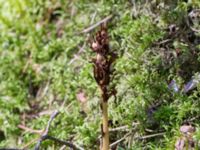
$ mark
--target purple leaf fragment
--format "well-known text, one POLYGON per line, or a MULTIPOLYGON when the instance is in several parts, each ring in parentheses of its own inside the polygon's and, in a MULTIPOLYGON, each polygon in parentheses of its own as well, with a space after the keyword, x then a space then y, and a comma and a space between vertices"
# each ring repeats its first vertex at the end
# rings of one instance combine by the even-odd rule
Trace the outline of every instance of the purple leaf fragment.
POLYGON ((179 90, 179 88, 175 80, 172 80, 168 86, 168 88, 173 90, 174 92, 178 92, 179 90))
POLYGON ((193 79, 187 83, 184 87, 184 93, 186 93, 195 88, 196 86, 196 84, 193 79))

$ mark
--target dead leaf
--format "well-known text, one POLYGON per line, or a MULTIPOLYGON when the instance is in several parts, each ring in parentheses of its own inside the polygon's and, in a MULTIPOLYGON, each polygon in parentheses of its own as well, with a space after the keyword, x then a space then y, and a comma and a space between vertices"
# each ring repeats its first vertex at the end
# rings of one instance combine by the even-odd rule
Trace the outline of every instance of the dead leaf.
POLYGON ((63 30, 64 26, 64 20, 62 19, 58 19, 56 22, 56 33, 57 37, 62 37, 62 36, 64 32, 64 28, 63 30))
POLYGON ((81 110, 80 109, 81 114, 87 114, 88 110, 87 103, 87 98, 85 92, 82 91, 84 90, 80 90, 78 94, 76 96, 79 102, 80 102, 81 110))
POLYGON ((175 150, 184 150, 185 142, 183 138, 180 138, 176 141, 175 146, 175 150))
POLYGON ((88 100, 87 99, 85 93, 81 90, 76 96, 79 102, 84 103, 88 100))
POLYGON ((184 125, 180 127, 180 131, 184 134, 189 134, 195 132, 195 128, 190 125, 184 125))

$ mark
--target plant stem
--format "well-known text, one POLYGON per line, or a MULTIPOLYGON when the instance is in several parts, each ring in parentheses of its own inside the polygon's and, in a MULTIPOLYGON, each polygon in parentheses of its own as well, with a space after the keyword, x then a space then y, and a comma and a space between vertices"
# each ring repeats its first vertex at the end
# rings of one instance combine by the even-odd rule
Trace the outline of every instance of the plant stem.
POLYGON ((103 138, 103 143, 102 150, 109 150, 109 136, 108 121, 108 102, 106 101, 102 101, 102 112, 103 126, 103 136, 102 134, 103 138))

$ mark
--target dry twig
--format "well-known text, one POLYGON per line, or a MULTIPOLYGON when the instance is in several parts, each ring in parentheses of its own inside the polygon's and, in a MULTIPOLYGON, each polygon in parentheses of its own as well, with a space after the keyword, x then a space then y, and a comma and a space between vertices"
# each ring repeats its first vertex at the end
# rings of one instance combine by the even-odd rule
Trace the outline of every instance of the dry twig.
MULTIPOLYGON (((159 133, 148 135, 135 137, 132 139, 144 140, 150 138, 160 136, 162 136, 166 133, 164 132, 160 133, 159 133)), ((112 148, 116 146, 118 144, 124 140, 129 136, 134 133, 130 132, 125 135, 125 136, 111 144, 110 143, 110 148, 112 148)))
MULTIPOLYGON (((124 125, 124 126, 117 127, 112 129, 109 129, 110 132, 121 131, 130 131, 129 128, 129 126, 128 125, 124 125)), ((133 122, 132 125, 132 127, 135 127, 139 125, 141 123, 137 122, 133 122)))
POLYGON ((80 32, 81 33, 88 33, 94 30, 94 29, 102 24, 106 23, 113 18, 113 15, 110 15, 105 18, 96 23, 89 27, 80 32))
POLYGON ((27 132, 40 134, 44 131, 42 130, 36 130, 32 129, 20 124, 19 126, 18 124, 18 128, 19 128, 26 131, 27 132))
POLYGON ((112 148, 116 146, 118 144, 124 140, 133 133, 130 132, 125 135, 125 136, 111 144, 110 143, 110 148, 112 148))
POLYGON ((150 138, 160 136, 162 136, 166 133, 164 132, 160 133, 159 133, 148 135, 137 137, 134 139, 142 140, 150 138))
POLYGON ((35 150, 39 150, 40 148, 40 146, 43 141, 48 139, 56 142, 67 146, 74 149, 75 150, 84 150, 84 149, 80 147, 75 144, 72 144, 74 143, 68 141, 64 141, 48 135, 49 130, 51 123, 55 117, 60 113, 56 110, 57 111, 54 111, 49 120, 47 124, 47 126, 45 130, 38 141, 35 147, 35 150))

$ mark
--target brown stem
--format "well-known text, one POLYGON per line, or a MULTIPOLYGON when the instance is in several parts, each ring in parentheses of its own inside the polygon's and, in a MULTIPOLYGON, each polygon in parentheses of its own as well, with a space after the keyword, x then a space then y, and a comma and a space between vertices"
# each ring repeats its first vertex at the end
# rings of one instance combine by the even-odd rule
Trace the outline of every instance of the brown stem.
POLYGON ((107 87, 102 88, 100 85, 101 93, 101 98, 102 96, 101 101, 102 117, 102 123, 103 121, 102 130, 102 149, 100 150, 109 150, 109 132, 108 117, 108 101, 109 97, 107 91, 108 93, 107 88, 107 87))
POLYGON ((103 134, 102 132, 103 136, 102 134, 103 141, 102 150, 109 150, 109 135, 108 120, 108 102, 103 100, 102 101, 102 113, 103 127, 103 134))

